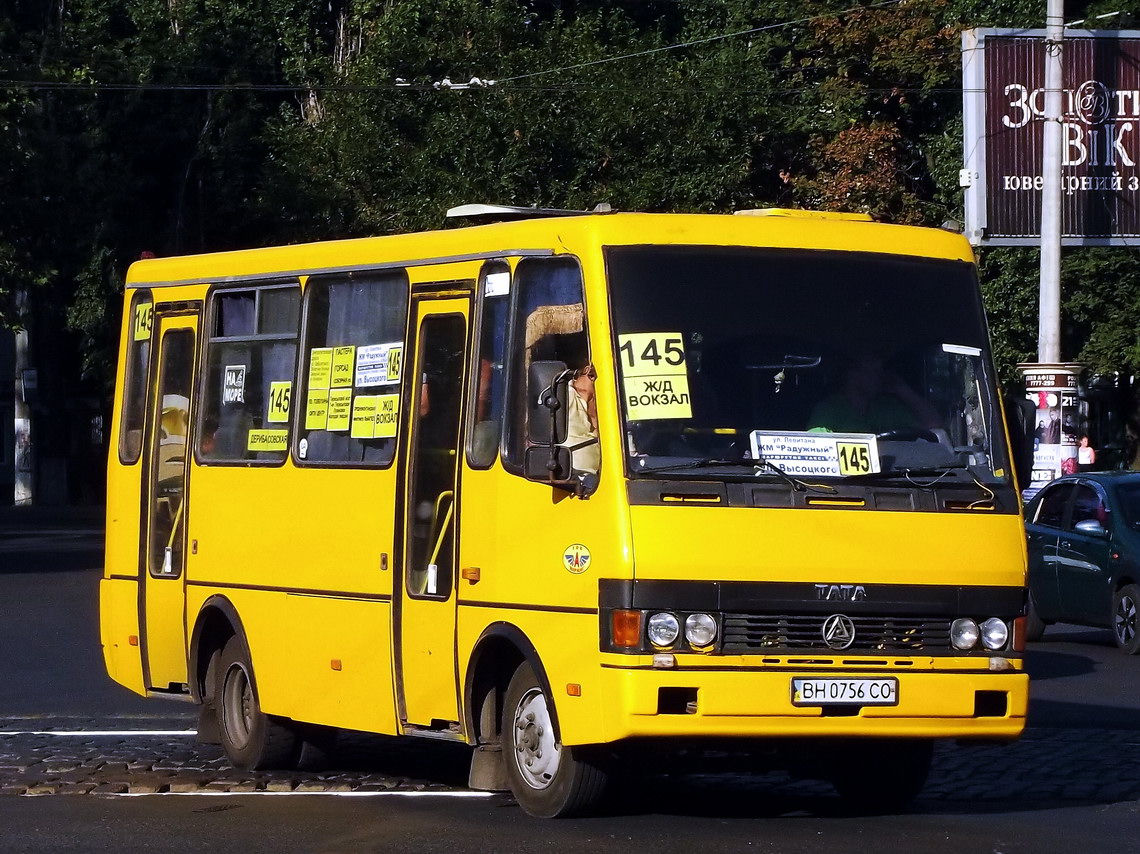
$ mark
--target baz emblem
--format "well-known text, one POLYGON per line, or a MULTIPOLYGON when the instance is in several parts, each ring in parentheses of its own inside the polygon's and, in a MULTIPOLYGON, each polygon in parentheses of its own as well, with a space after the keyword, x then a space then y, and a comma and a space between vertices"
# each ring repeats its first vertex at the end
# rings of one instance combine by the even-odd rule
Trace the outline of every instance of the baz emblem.
POLYGON ((574 574, 580 574, 586 571, 590 564, 591 560, 591 555, 589 549, 585 546, 581 544, 573 544, 566 549, 563 556, 564 561, 563 564, 568 571, 574 574))
POLYGON ((822 637, 827 646, 836 650, 846 650, 855 642, 855 629, 853 621, 847 616, 842 614, 835 614, 824 620, 822 628, 822 637))

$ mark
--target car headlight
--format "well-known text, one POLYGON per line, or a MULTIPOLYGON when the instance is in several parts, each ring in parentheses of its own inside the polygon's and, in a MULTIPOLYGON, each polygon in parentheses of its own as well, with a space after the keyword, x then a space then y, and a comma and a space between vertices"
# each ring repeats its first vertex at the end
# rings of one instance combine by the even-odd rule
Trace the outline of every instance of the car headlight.
POLYGON ((957 649, 966 650, 972 649, 977 645, 979 638, 979 627, 975 620, 968 618, 961 618, 953 621, 951 625, 950 637, 952 645, 957 649))
POLYGON ((649 617, 647 629, 648 638, 655 646, 668 647, 675 642, 680 632, 680 626, 677 617, 671 613, 665 612, 654 613, 649 617))
POLYGON ((1002 620, 996 617, 985 620, 980 626, 982 643, 987 649, 994 650, 1002 649, 1007 643, 1009 634, 1007 624, 1002 620))
POLYGON ((715 619, 707 613, 696 613, 688 616, 685 621, 685 636, 690 645, 694 647, 706 647, 714 641, 717 635, 717 624, 715 619))

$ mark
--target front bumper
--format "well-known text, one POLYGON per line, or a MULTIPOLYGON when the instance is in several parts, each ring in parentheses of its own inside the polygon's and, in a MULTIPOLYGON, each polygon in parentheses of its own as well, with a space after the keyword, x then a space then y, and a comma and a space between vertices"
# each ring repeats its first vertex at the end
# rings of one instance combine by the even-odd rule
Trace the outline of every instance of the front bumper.
POLYGON ((1024 729, 1028 698, 1028 675, 1015 669, 998 672, 963 670, 909 672, 892 669, 848 671, 783 668, 775 669, 698 667, 667 669, 609 663, 603 666, 602 685, 607 698, 606 741, 638 737, 892 737, 1016 739, 1024 729), (795 677, 828 678, 896 678, 898 682, 898 705, 820 708, 793 706, 791 686, 795 677))

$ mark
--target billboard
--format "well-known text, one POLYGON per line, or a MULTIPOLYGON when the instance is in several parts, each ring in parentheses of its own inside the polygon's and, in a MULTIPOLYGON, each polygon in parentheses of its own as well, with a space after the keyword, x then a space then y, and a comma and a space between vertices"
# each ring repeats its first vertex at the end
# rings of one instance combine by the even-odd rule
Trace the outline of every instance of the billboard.
MULTIPOLYGON (((960 180, 965 191, 966 235, 974 245, 1038 246, 1043 179, 1041 168, 1043 134, 1045 30, 976 29, 963 32, 964 164, 960 180)), ((1064 245, 1137 245, 1140 233, 1140 31, 1069 31, 1063 43, 1062 235, 1064 245)))

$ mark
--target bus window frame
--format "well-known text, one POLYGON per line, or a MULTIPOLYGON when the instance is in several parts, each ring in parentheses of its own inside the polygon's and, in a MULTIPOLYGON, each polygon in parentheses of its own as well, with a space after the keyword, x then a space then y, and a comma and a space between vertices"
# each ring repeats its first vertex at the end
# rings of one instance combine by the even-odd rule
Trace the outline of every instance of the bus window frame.
POLYGON ((513 311, 512 303, 516 268, 520 259, 512 266, 510 257, 486 260, 479 271, 471 320, 471 351, 469 368, 470 374, 467 391, 468 409, 465 419, 465 432, 464 449, 467 468, 476 471, 486 471, 491 469, 503 458, 501 449, 507 413, 509 367, 507 363, 510 351, 510 321, 513 311), (487 464, 477 464, 472 458, 478 401, 480 361, 482 357, 482 345, 484 314, 484 293, 487 275, 492 272, 505 272, 510 276, 512 293, 507 296, 507 308, 508 324, 504 341, 504 401, 504 409, 493 456, 487 464))
MULTIPOLYGON (((583 264, 580 257, 575 253, 565 252, 545 256, 520 258, 512 272, 511 299, 508 317, 507 361, 508 367, 504 393, 506 401, 513 401, 521 390, 525 390, 526 380, 525 371, 515 369, 516 346, 522 333, 516 320, 521 289, 518 285, 521 270, 527 262, 538 264, 571 260, 577 267, 582 290, 583 320, 583 332, 586 337, 587 360, 592 363, 594 355, 590 330, 590 317, 583 264), (516 379, 521 380, 522 389, 516 389, 516 379)), ((512 460, 508 451, 508 430, 513 414, 508 410, 504 412, 498 457, 505 472, 526 480, 522 456, 525 456, 525 424, 518 425, 522 444, 519 461, 512 460)))
POLYGON ((143 457, 143 445, 145 444, 147 404, 150 398, 151 365, 155 348, 154 323, 155 302, 153 293, 150 288, 137 289, 133 296, 130 305, 126 346, 127 350, 123 385, 126 392, 119 398, 119 434, 117 438, 117 452, 119 463, 124 466, 132 467, 138 465, 143 457), (126 418, 128 398, 135 375, 133 360, 136 344, 140 345, 146 342, 150 347, 147 354, 146 363, 141 370, 143 376, 142 397, 142 425, 138 451, 131 460, 124 454, 124 438, 126 434, 126 418), (152 315, 150 336, 146 339, 135 340, 133 336, 134 317, 137 306, 145 300, 150 302, 152 315))
MULTIPOLYGON (((269 278, 210 285, 205 296, 197 367, 198 371, 195 400, 197 411, 194 416, 192 443, 194 464, 199 467, 248 468, 280 468, 291 459, 289 451, 279 460, 227 460, 202 458, 199 446, 206 413, 205 400, 210 346, 214 343, 267 342, 295 340, 299 352, 303 319, 304 290, 299 278, 269 278), (301 292, 296 336, 279 333, 258 334, 238 336, 212 336, 217 309, 218 294, 227 292, 295 288, 301 292)), ((295 413, 291 398, 289 419, 286 423, 288 447, 292 445, 295 413)), ((260 298, 255 295, 254 326, 255 331, 259 320, 260 298)), ((294 359, 293 389, 297 386, 298 363, 294 359)))
MULTIPOLYGON (((310 294, 314 285, 319 285, 328 278, 345 277, 351 274, 363 275, 393 273, 402 273, 405 287, 405 320, 402 340, 405 362, 410 331, 413 284, 409 272, 409 265, 402 263, 394 263, 347 270, 323 270, 306 276, 302 289, 296 373, 294 383, 294 393, 299 404, 290 415, 291 426, 306 407, 308 391, 307 351, 310 327, 310 294)), ((363 470, 384 471, 390 469, 395 465, 400 453, 401 430, 405 397, 405 376, 397 385, 401 406, 392 456, 387 462, 343 462, 300 458, 297 447, 302 429, 299 425, 291 431, 288 457, 296 468, 312 469, 363 470)))

